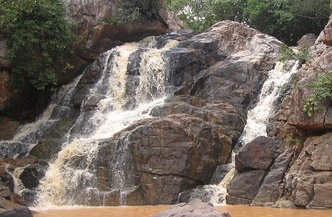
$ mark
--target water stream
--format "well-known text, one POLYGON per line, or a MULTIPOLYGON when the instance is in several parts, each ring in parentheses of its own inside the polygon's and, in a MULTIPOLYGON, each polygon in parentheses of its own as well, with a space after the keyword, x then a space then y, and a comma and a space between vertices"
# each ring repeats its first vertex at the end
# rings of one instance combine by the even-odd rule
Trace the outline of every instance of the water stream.
POLYGON ((222 181, 217 185, 209 186, 209 190, 213 196, 211 197, 210 202, 216 204, 225 203, 226 189, 229 182, 232 178, 234 174, 235 170, 234 166, 235 156, 238 150, 254 139, 259 136, 267 136, 267 130, 266 132, 267 124, 269 119, 275 112, 274 107, 277 100, 280 94, 282 87, 289 82, 293 74, 297 73, 300 64, 296 61, 290 61, 286 63, 281 62, 277 62, 273 70, 269 71, 267 80, 264 83, 259 96, 256 106, 252 109, 248 111, 247 118, 247 122, 236 146, 233 151, 231 161, 229 165, 233 168, 229 170, 229 171, 224 177, 222 181))
POLYGON ((255 138, 259 136, 267 136, 267 131, 266 131, 268 120, 274 112, 274 106, 279 96, 282 86, 289 82, 292 75, 297 72, 299 67, 299 63, 295 61, 291 61, 286 63, 277 62, 275 68, 269 72, 268 78, 264 83, 259 96, 257 104, 254 108, 248 111, 247 118, 247 123, 240 138, 240 142, 244 145, 251 141, 255 138))

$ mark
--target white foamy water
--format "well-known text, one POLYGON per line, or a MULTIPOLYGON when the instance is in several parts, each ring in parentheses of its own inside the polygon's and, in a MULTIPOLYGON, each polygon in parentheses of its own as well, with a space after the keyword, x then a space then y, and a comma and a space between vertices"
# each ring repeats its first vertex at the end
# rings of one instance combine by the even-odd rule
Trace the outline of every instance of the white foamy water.
POLYGON ((270 116, 272 115, 274 107, 273 106, 279 96, 280 89, 283 85, 287 83, 292 75, 297 72, 298 67, 298 62, 293 61, 286 64, 281 62, 277 62, 275 68, 269 72, 268 78, 263 85, 259 98, 258 103, 252 110, 248 111, 247 119, 247 123, 241 136, 240 141, 242 142, 243 146, 258 136, 267 136, 266 125, 270 116))
MULTIPOLYGON (((257 104, 252 110, 248 111, 247 122, 241 135, 239 141, 240 141, 239 145, 244 146, 249 142, 259 136, 267 136, 266 125, 270 116, 274 113, 274 104, 279 96, 281 87, 285 84, 290 81, 291 75, 298 72, 299 63, 294 61, 286 63, 277 62, 275 68, 269 72, 267 80, 264 83, 259 96, 257 104)), ((214 189, 215 193, 211 199, 211 203, 217 204, 221 201, 225 202, 224 198, 220 199, 220 196, 225 197, 227 193, 226 189, 228 184, 233 177, 235 172, 235 168, 232 168, 225 176, 223 180, 217 185, 211 185, 210 187, 214 189)), ((236 153, 233 151, 230 165, 234 167, 235 155, 236 153)))
MULTIPOLYGON (((154 39, 150 39, 148 49, 144 49, 140 55, 139 72, 136 74, 130 74, 127 69, 130 63, 129 59, 131 55, 140 50, 140 44, 136 43, 132 43, 119 47, 113 49, 104 54, 104 66, 101 78, 90 91, 90 95, 83 101, 82 105, 81 114, 77 121, 67 136, 68 142, 62 145, 62 149, 58 154, 57 158, 52 162, 45 176, 41 181, 38 190, 38 197, 36 206, 40 207, 44 206, 49 207, 80 204, 87 205, 93 196, 98 195, 99 199, 105 196, 105 192, 99 192, 96 186, 97 185, 96 174, 97 170, 95 162, 98 152, 98 147, 101 141, 111 138, 114 134, 129 126, 138 120, 150 117, 149 113, 152 108, 163 103, 164 99, 168 94, 166 83, 169 75, 166 68, 166 64, 162 52, 176 45, 176 43, 166 46, 162 49, 157 49, 153 47, 154 39), (88 109, 92 104, 96 106, 92 112, 88 109)), ((119 188, 125 184, 121 183, 124 174, 114 174, 114 177, 119 179, 119 188)), ((125 173, 125 171, 118 170, 119 173, 125 173)), ((117 162, 121 163, 121 158, 117 162)), ((126 194, 124 190, 121 194, 126 194)))

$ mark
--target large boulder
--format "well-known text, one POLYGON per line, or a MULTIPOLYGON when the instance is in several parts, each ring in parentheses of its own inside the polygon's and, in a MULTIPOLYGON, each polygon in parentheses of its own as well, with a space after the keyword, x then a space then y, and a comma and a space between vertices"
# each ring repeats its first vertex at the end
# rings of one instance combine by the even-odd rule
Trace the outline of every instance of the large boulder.
POLYGON ((271 165, 277 155, 277 151, 281 144, 281 142, 274 138, 270 138, 261 136, 256 138, 243 147, 237 154, 235 159, 236 169, 241 172, 241 171, 252 170, 267 170, 271 165))
POLYGON ((176 202, 178 193, 191 187, 209 183, 211 177, 217 165, 226 162, 221 162, 220 156, 223 151, 224 146, 222 129, 217 126, 212 125, 199 118, 193 117, 186 115, 173 115, 165 118, 153 120, 149 120, 133 127, 132 131, 125 130, 121 135, 104 144, 100 150, 98 167, 106 170, 107 179, 103 180, 99 179, 99 183, 107 182, 101 186, 106 186, 110 189, 114 188, 119 180, 114 177, 117 171, 121 169, 119 163, 113 162, 120 158, 125 160, 124 165, 131 166, 125 169, 127 174, 123 179, 127 188, 121 190, 135 189, 126 196, 127 204, 131 205, 152 204, 170 204, 176 202), (122 149, 129 149, 130 155, 126 152, 118 152, 122 149))

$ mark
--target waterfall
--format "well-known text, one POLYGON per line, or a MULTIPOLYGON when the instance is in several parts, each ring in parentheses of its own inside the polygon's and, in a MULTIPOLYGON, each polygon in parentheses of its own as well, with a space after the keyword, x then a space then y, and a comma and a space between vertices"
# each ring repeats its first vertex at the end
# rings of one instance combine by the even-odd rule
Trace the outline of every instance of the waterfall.
POLYGON ((217 185, 212 185, 209 191, 212 195, 210 201, 214 204, 218 204, 225 202, 226 190, 227 186, 229 182, 232 178, 235 171, 234 164, 236 151, 254 139, 259 136, 267 136, 266 128, 267 128, 266 124, 268 123, 269 118, 275 113, 274 106, 279 96, 282 86, 289 82, 292 75, 298 72, 299 64, 297 61, 291 61, 286 63, 281 62, 277 62, 273 70, 269 71, 267 80, 263 84, 256 106, 252 109, 248 111, 247 119, 246 124, 238 142, 232 154, 231 162, 230 164, 231 168, 228 173, 226 173, 222 181, 217 185))
POLYGON ((291 61, 286 63, 277 62, 275 68, 269 72, 268 78, 264 83, 260 93, 257 105, 253 109, 248 111, 247 119, 247 123, 240 138, 240 142, 244 145, 259 136, 267 136, 266 127, 269 118, 274 112, 274 105, 279 96, 280 90, 281 87, 288 82, 293 74, 296 73, 299 67, 299 62, 291 61))
MULTIPOLYGON (((38 189, 37 202, 36 206, 46 206, 77 205, 75 204, 89 205, 91 200, 95 197, 101 198, 105 197, 105 192, 100 192, 97 188, 97 169, 95 163, 100 142, 111 137, 115 134, 138 120, 150 117, 150 110, 155 106, 161 104, 166 96, 170 94, 167 82, 169 79, 169 73, 167 67, 167 61, 163 54, 163 52, 177 45, 173 41, 160 49, 156 48, 157 41, 153 38, 149 38, 139 43, 129 43, 115 48, 103 54, 103 69, 101 77, 97 83, 90 89, 87 97, 83 100, 80 115, 74 125, 66 135, 67 139, 57 157, 50 163, 49 168, 44 177, 40 182, 38 189), (139 55, 139 65, 135 62, 131 61, 131 57, 139 55), (96 104, 95 108, 91 111, 90 104, 96 104)), ((121 173, 113 177, 120 177, 118 181, 121 181, 121 173)), ((103 201, 100 201, 99 205, 103 205, 103 201)), ((121 189, 121 182, 119 186, 121 189)))

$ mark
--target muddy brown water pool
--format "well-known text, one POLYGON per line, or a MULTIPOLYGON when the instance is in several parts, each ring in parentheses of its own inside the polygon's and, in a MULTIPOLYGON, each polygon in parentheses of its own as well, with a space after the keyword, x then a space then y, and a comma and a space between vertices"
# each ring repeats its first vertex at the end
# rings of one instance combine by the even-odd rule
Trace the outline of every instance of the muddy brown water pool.
MULTIPOLYGON (((54 209, 31 208, 34 212, 34 217, 123 217, 150 217, 170 207, 161 205, 159 206, 133 206, 111 207, 66 207, 54 209)), ((227 211, 233 217, 332 217, 332 210, 315 210, 293 209, 280 209, 260 207, 255 207, 243 205, 237 205, 233 206, 227 205, 222 205, 220 206, 216 206, 216 208, 223 211, 227 211)))

